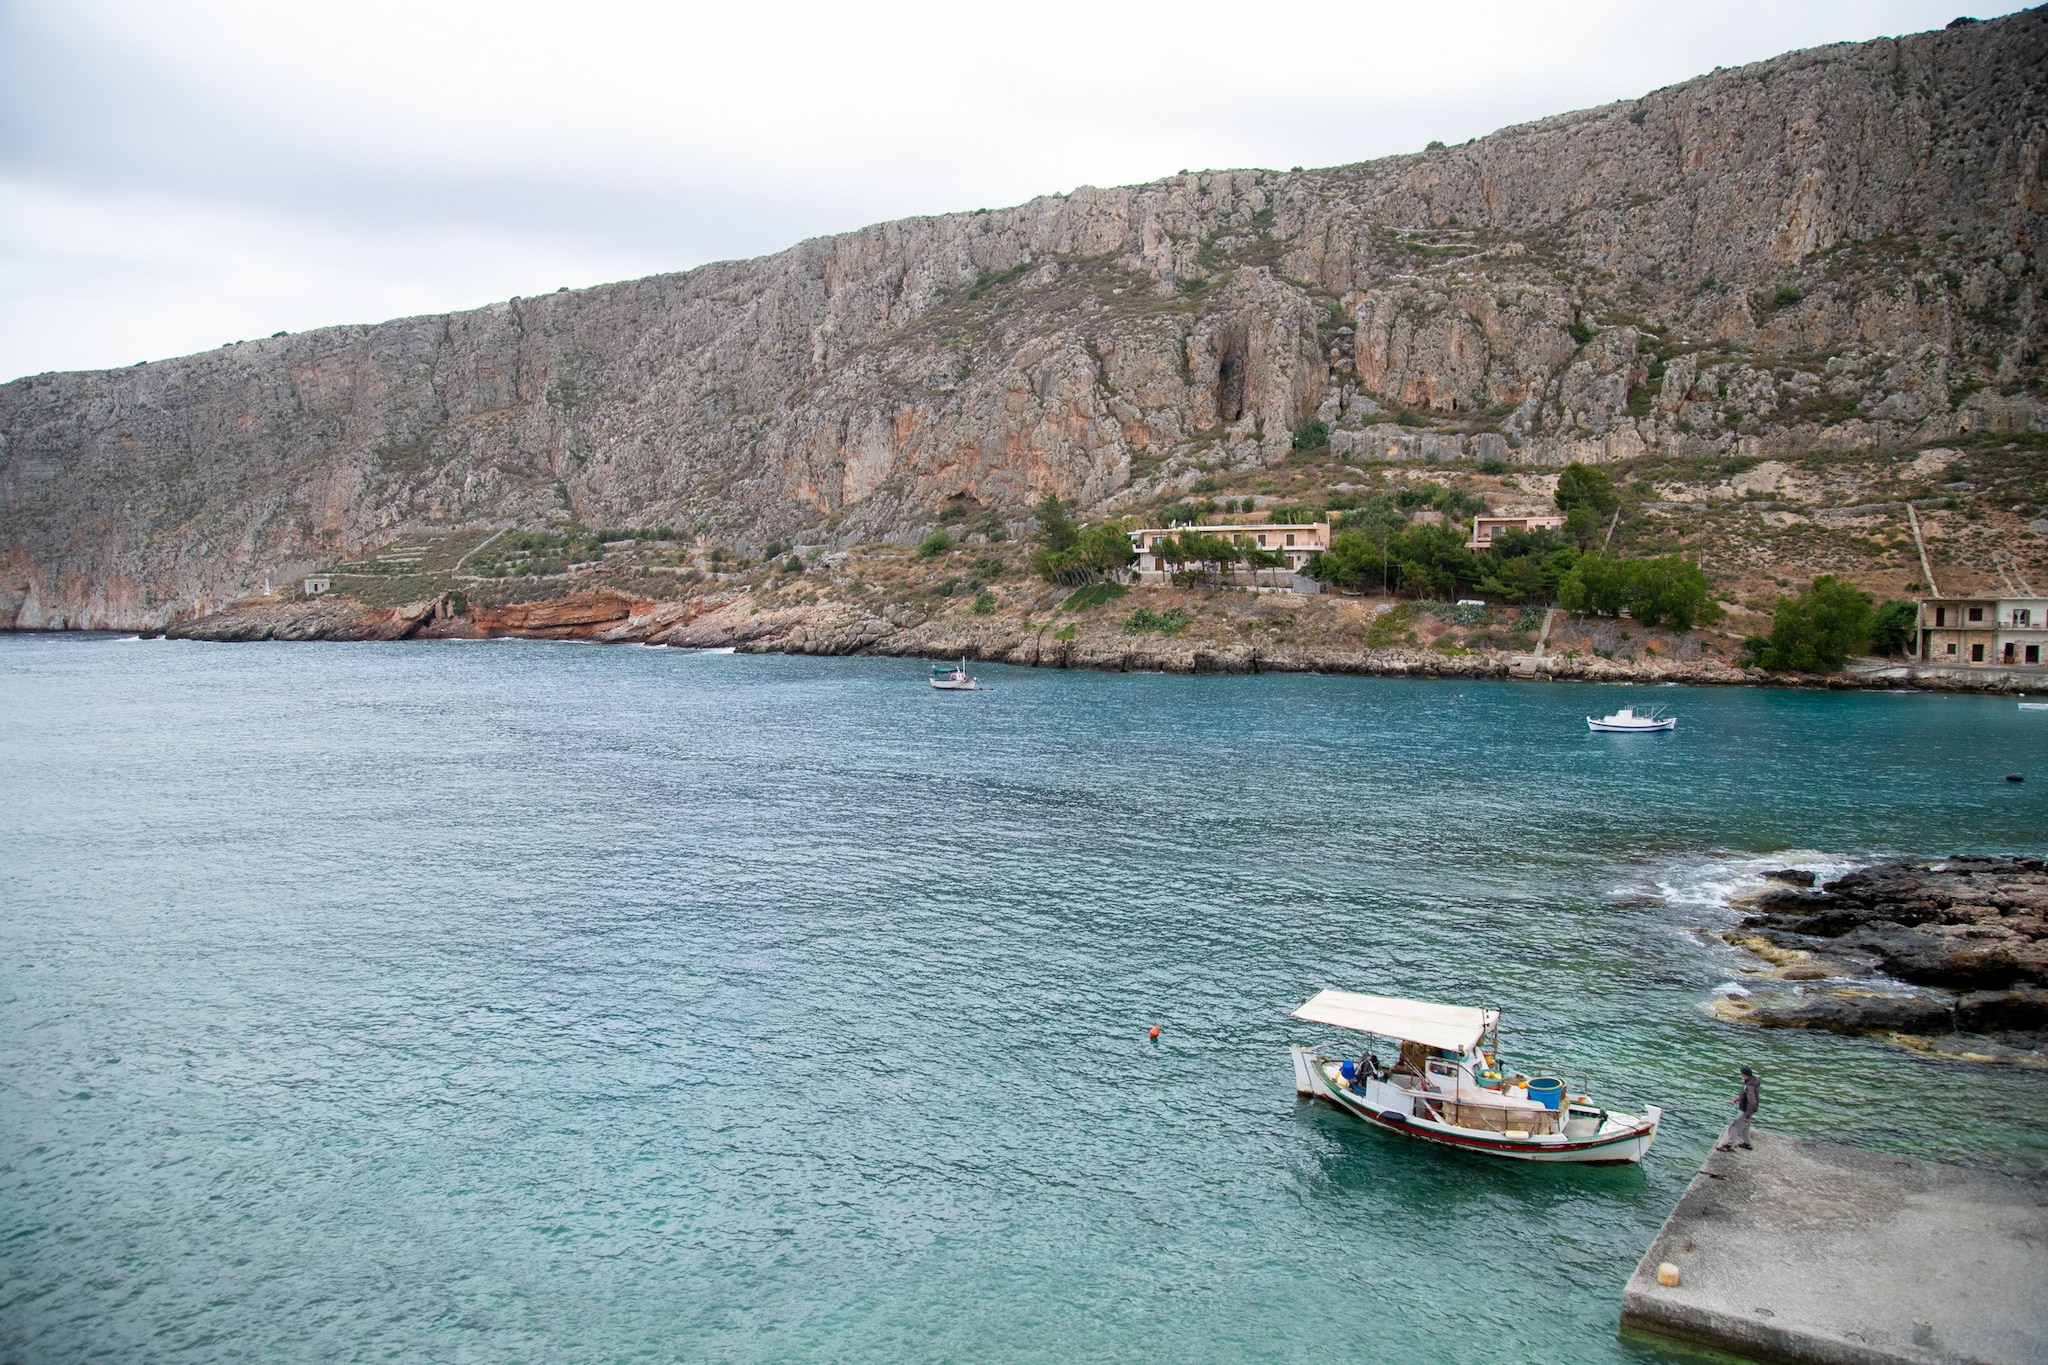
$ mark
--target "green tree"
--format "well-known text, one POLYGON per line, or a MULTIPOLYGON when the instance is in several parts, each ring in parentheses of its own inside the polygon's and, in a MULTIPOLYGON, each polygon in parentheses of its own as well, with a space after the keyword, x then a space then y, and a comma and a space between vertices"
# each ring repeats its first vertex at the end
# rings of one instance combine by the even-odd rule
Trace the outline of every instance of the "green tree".
POLYGON ((1604 522, 1620 506, 1620 498, 1608 473, 1572 461, 1561 473, 1555 495, 1556 506, 1567 515, 1565 535, 1583 548, 1590 548, 1604 522))
POLYGON ((1629 605, 1633 591, 1632 573, 1628 561, 1594 554, 1585 554, 1580 557, 1559 583, 1558 600, 1565 610, 1575 613, 1618 617, 1629 605))
POLYGON ((1584 553, 1559 581, 1558 600, 1569 612, 1619 617, 1625 611, 1645 626, 1665 626, 1681 632, 1718 618, 1719 610, 1710 582, 1697 565, 1681 556, 1632 559, 1584 553))
POLYGON ((1320 581, 1354 589, 1369 588, 1378 589, 1389 577, 1380 539, 1357 530, 1343 530, 1335 536, 1329 549, 1311 557, 1305 569, 1308 575, 1320 581))
POLYGON ((1055 553, 1072 548, 1079 538, 1079 529, 1069 517, 1064 503, 1047 487, 1032 512, 1037 526, 1034 536, 1034 543, 1046 552, 1055 553))
POLYGON ((1464 528, 1438 524, 1422 524, 1410 528, 1389 540, 1387 551, 1399 588, 1417 595, 1454 596, 1459 584, 1474 582, 1477 576, 1477 562, 1465 542, 1464 528))
POLYGON ((1885 602, 1875 609, 1871 638, 1873 648, 1889 657, 1911 653, 1917 638, 1919 615, 1918 602, 1894 599, 1885 602))
POLYGON ((1119 523, 1104 523, 1081 531, 1068 522, 1060 538, 1068 541, 1064 548, 1052 549, 1043 541, 1031 554, 1031 569, 1048 581, 1072 586, 1098 581, 1128 566, 1136 557, 1128 534, 1119 523))
POLYGON ((1327 446, 1329 439, 1329 426, 1315 416, 1304 420, 1295 427, 1293 435, 1293 449, 1298 452, 1310 452, 1327 446))
POLYGON ((1772 631, 1762 650, 1756 651, 1757 662, 1765 668, 1819 672, 1839 670, 1848 657, 1868 647, 1875 621, 1869 596, 1831 575, 1814 578, 1811 588, 1796 598, 1780 597, 1776 606, 1772 631))
POLYGON ((1168 526, 1179 525, 1200 525, 1204 518, 1218 511, 1215 501, 1204 499, 1199 501, 1178 503, 1164 510, 1160 515, 1160 523, 1168 526))
POLYGON ((1560 582, 1580 557, 1577 548, 1555 532, 1543 529, 1534 531, 1508 530, 1496 537, 1478 558, 1476 588, 1482 596, 1513 602, 1549 602, 1557 598, 1560 582))
POLYGON ((942 527, 933 531, 917 546, 916 553, 921 558, 932 558, 953 548, 955 541, 942 527))
POLYGON ((1104 576, 1128 567, 1137 558, 1129 534, 1118 523, 1104 523, 1090 528, 1082 533, 1072 551, 1078 563, 1095 575, 1104 576))
POLYGON ((1645 626, 1664 626, 1679 632, 1690 631, 1697 624, 1707 624, 1718 618, 1720 611, 1711 584, 1697 564, 1681 556, 1672 555, 1630 561, 1630 614, 1645 626))
POLYGON ((1180 563, 1192 563, 1203 566, 1205 572, 1226 573, 1243 557, 1243 547, 1230 537, 1190 531, 1179 536, 1178 554, 1180 563))

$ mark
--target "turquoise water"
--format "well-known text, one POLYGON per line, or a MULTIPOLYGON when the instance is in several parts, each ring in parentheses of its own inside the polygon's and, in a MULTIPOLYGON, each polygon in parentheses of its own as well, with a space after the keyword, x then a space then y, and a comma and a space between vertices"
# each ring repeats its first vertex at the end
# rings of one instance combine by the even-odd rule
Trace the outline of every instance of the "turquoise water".
POLYGON ((1656 1360, 1614 1337, 1620 1286, 1727 1115, 1738 1061, 1764 1073, 1767 1126, 2010 1169, 2048 1168, 2048 1073, 1932 1064, 1872 1042, 1720 1025, 1698 1008, 1744 961, 1710 936, 1744 870, 1791 857, 1819 866, 1886 852, 2041 851, 2048 826, 2048 716, 1984 699, 1282 677, 1208 678, 985 670, 992 693, 935 695, 916 661, 755 657, 537 643, 241 646, 19 636, 0 640, 0 1359, 569 1361, 1656 1360), (1322 985, 1502 1005, 1510 1060, 1561 1067, 1607 1097, 1666 1105, 1666 1133, 1642 1169, 1525 1168, 1412 1145, 1293 1098, 1286 1043, 1324 1035, 1283 1015, 1322 985), (1581 718, 1632 699, 1672 705, 1684 719, 1671 737, 1590 736, 1581 718))

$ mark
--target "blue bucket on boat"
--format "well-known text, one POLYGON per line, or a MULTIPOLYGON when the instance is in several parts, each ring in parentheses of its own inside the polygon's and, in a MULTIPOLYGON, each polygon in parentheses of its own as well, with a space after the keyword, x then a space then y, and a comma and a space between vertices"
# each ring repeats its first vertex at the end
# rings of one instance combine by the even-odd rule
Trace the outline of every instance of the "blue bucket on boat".
POLYGON ((1542 1104, 1550 1110, 1558 1110, 1561 1106, 1565 1083, 1559 1078, 1536 1078, 1529 1082, 1527 1087, 1529 1099, 1542 1104))
POLYGON ((1346 1081, 1351 1081, 1355 1079, 1357 1074, 1356 1064, 1348 1059, 1341 1062, 1339 1070, 1341 1077, 1346 1081))

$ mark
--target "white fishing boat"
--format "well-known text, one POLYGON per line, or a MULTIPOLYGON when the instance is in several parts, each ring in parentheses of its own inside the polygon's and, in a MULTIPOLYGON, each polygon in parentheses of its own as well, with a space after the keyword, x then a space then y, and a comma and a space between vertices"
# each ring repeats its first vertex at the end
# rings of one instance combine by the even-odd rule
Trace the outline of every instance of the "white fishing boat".
POLYGON ((964 657, 957 666, 935 665, 931 669, 930 686, 936 690, 969 691, 982 690, 979 681, 968 674, 964 657))
POLYGON ((1623 1164, 1640 1162, 1651 1147, 1664 1113, 1650 1104, 1640 1114, 1612 1109, 1584 1094, 1574 1094, 1559 1077, 1510 1075, 1498 1054, 1498 1010, 1323 990, 1292 1012, 1292 1017, 1392 1041, 1399 1049, 1390 1066, 1381 1062, 1369 1043, 1357 1057, 1332 1056, 1300 1044, 1291 1046, 1297 1094, 1322 1100, 1376 1127, 1425 1141, 1523 1161, 1623 1164))
POLYGON ((1645 733, 1674 731, 1678 720, 1675 716, 1661 716, 1654 710, 1638 714, 1631 705, 1603 718, 1587 718, 1589 729, 1599 733, 1645 733))
POLYGON ((2033 711, 2048 711, 2048 702, 2017 702, 2018 709, 2033 711))

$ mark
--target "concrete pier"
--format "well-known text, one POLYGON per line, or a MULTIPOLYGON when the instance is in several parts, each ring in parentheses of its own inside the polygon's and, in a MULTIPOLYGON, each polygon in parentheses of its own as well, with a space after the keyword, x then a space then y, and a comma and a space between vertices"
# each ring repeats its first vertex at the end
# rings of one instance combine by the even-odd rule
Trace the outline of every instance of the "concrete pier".
POLYGON ((1668 1338, 1751 1360, 1799 1365, 2038 1365, 2048 1361, 2048 1185, 2018 1178, 1758 1132, 1753 1151, 1712 1152, 1632 1276, 1624 1294, 1621 1330, 1668 1338), (1660 1285, 1657 1270, 1666 1262, 1679 1270, 1677 1286, 1660 1285))

